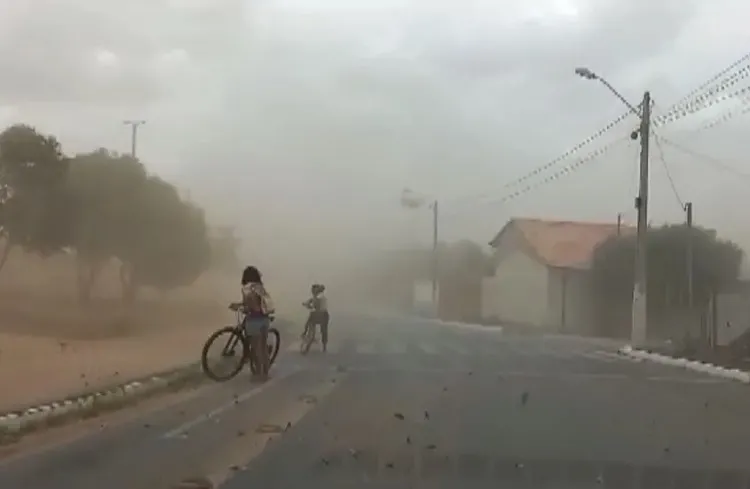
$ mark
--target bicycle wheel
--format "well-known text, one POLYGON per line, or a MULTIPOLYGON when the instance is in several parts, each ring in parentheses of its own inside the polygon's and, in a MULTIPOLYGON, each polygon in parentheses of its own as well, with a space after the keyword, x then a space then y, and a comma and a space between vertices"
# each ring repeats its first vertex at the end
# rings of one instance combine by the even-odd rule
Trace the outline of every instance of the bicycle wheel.
POLYGON ((312 326, 305 335, 302 340, 300 346, 301 353, 304 355, 308 353, 313 342, 315 338, 314 331, 314 326, 312 326))
MULTIPOLYGON (((274 328, 270 328, 268 332, 268 342, 267 346, 268 350, 269 366, 272 366, 278 354, 280 346, 280 334, 278 330, 274 328)), ((257 357, 252 347, 250 349, 249 361, 252 374, 257 374, 260 372, 257 361, 257 357)))
POLYGON ((268 346, 269 356, 269 365, 273 365, 278 355, 280 348, 281 340, 280 336, 280 332, 275 328, 270 328, 268 334, 269 342, 268 346))
POLYGON ((249 356, 249 347, 242 334, 237 327, 229 326, 220 329, 213 333, 206 341, 203 348, 201 358, 202 367, 205 374, 211 379, 218 382, 226 381, 235 377, 242 369, 249 356), (213 357, 209 354, 214 342, 222 346, 219 355, 220 359, 217 366, 213 365, 211 361, 213 357))

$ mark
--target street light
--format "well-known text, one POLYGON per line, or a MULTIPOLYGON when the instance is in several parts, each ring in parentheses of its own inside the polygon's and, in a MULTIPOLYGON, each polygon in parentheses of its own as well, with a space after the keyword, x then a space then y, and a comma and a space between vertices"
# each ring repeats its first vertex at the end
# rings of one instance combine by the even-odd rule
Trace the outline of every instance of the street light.
MULTIPOLYGON (((438 201, 434 200, 427 206, 432 210, 433 220, 433 238, 431 275, 432 287, 432 306, 437 309, 438 291, 438 201)), ((410 189, 406 188, 402 190, 401 201, 401 205, 407 208, 412 209, 420 208, 426 203, 426 199, 422 196, 417 194, 410 189)))
POLYGON ((583 78, 590 80, 595 80, 601 83, 616 96, 636 115, 641 119, 641 112, 635 107, 621 94, 605 79, 601 77, 589 69, 584 67, 579 67, 575 69, 575 74, 583 78))
POLYGON ((575 69, 575 74, 585 79, 598 81, 602 84, 620 100, 635 114, 640 118, 640 126, 638 132, 634 131, 631 136, 634 140, 639 135, 641 144, 640 161, 639 195, 635 200, 635 205, 638 213, 637 224, 637 239, 634 286, 632 309, 632 319, 631 340, 635 346, 639 346, 646 342, 647 336, 647 256, 646 239, 648 218, 649 164, 650 108, 651 104, 650 93, 645 91, 640 112, 607 81, 588 68, 580 67, 575 69))

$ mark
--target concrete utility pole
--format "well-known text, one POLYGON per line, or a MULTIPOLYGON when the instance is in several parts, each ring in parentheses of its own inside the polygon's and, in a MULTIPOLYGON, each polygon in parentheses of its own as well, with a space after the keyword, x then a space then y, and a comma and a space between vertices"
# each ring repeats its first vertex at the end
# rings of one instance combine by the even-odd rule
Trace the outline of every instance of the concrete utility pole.
POLYGON ((636 115, 640 118, 640 128, 632 134, 633 139, 640 137, 640 164, 639 193, 635 201, 637 212, 637 241, 634 289, 633 293, 631 341, 634 346, 643 345, 647 338, 647 255, 648 205, 649 183, 649 143, 651 120, 651 98, 648 90, 644 94, 640 111, 634 106, 607 81, 589 69, 583 67, 575 68, 575 74, 585 79, 598 81, 602 84, 619 99, 636 115))
POLYGON ((433 213, 433 238, 432 261, 431 273, 432 283, 432 301, 433 305, 436 309, 435 313, 438 313, 438 275, 439 277, 438 268, 438 210, 438 202, 436 199, 431 205, 433 213))
POLYGON ((136 158, 137 140, 137 134, 139 126, 147 122, 144 120, 127 120, 123 122, 126 125, 130 125, 132 130, 131 137, 131 155, 134 159, 136 158))
POLYGON ((692 202, 687 202, 685 205, 687 233, 688 231, 686 256, 687 278, 688 305, 691 311, 692 309, 694 301, 693 282, 694 267, 693 262, 693 207, 692 202))
POLYGON ((617 236, 620 236, 621 234, 622 217, 622 213, 618 213, 617 216, 617 236))
POLYGON ((649 151, 651 94, 647 91, 643 95, 641 121, 639 133, 641 149, 640 154, 640 161, 639 194, 636 200, 636 207, 638 212, 637 223, 637 241, 634 288, 632 310, 632 325, 631 340, 635 346, 645 344, 647 337, 647 242, 648 218, 649 170, 649 151))
MULTIPOLYGON (((431 294, 432 306, 435 314, 439 314, 439 308, 438 303, 439 297, 439 253, 438 249, 439 237, 439 208, 438 201, 435 199, 427 205, 432 211, 433 224, 431 262, 431 285, 432 289, 431 294)), ((424 208, 427 201, 425 197, 417 195, 409 189, 405 189, 402 193, 401 202, 403 206, 412 209, 424 208)))

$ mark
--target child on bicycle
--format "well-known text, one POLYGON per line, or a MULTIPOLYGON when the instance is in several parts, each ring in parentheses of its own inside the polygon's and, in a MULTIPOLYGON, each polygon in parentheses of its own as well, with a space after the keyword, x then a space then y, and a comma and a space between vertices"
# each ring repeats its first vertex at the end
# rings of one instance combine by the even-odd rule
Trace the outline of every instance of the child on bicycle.
POLYGON ((327 305, 327 299, 325 295, 325 286, 321 284, 312 284, 311 289, 312 297, 302 304, 311 311, 310 312, 303 331, 302 338, 304 339, 309 332, 310 334, 310 328, 314 328, 311 333, 315 334, 314 326, 319 325, 321 330, 322 347, 324 352, 327 351, 329 314, 327 305))

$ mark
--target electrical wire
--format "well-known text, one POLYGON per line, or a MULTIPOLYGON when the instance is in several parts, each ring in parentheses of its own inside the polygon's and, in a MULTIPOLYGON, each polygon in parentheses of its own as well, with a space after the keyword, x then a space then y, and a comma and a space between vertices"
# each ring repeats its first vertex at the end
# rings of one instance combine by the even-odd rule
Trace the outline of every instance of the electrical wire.
MULTIPOLYGON (((731 98, 745 95, 750 97, 750 86, 712 100, 708 100, 713 96, 717 95, 750 75, 750 65, 742 67, 737 71, 724 79, 721 78, 744 63, 750 62, 750 53, 747 53, 681 98, 678 102, 671 105, 666 114, 652 119, 652 127, 660 127, 716 105, 731 98), (706 93, 700 93, 707 89, 706 93)), ((503 185, 499 190, 506 190, 523 184, 560 163, 587 145, 596 140, 611 130, 630 116, 633 112, 627 111, 598 131, 559 156, 536 168, 530 172, 503 185)), ((453 201, 453 205, 470 201, 483 199, 491 195, 486 193, 466 197, 453 201)), ((582 160, 587 162, 603 153, 601 149, 593 152, 571 165, 575 168, 582 160)), ((568 170, 563 170, 542 181, 541 185, 556 179, 568 170)), ((526 193, 531 186, 527 185, 519 191, 513 192, 511 196, 526 193)), ((610 144, 604 147, 604 152, 614 145, 610 144)), ((492 200, 492 202, 504 201, 502 198, 492 200)), ((636 107, 641 108, 642 103, 636 107)))
POLYGON ((750 96, 750 86, 748 86, 737 90, 728 94, 724 94, 715 99, 707 101, 701 105, 692 105, 689 107, 678 113, 674 112, 667 114, 668 118, 661 118, 652 120, 652 126, 658 128, 670 123, 672 123, 683 118, 713 107, 728 100, 736 98, 742 98, 750 96))
MULTIPOLYGON (((598 131, 557 157, 521 176, 505 184, 499 188, 500 191, 512 188, 522 184, 563 161, 587 145, 596 140, 611 130, 630 116, 632 116, 632 112, 627 112, 609 123, 598 131)), ((476 200, 480 200, 492 196, 495 192, 491 194, 486 192, 485 193, 463 198, 453 202, 455 204, 459 204, 463 201, 476 200)))
POLYGON ((673 194, 678 204, 683 211, 685 208, 685 204, 678 191, 674 180, 672 176, 668 165, 664 156, 664 151, 659 138, 657 134, 653 130, 652 132, 654 137, 653 139, 656 145, 658 152, 658 157, 664 169, 671 188, 673 194))
POLYGON ((477 203, 477 205, 486 206, 501 205, 518 198, 530 192, 550 183, 554 182, 567 175, 574 173, 604 154, 619 143, 630 140, 630 136, 625 136, 611 142, 610 143, 563 167, 554 173, 548 176, 544 179, 532 184, 529 184, 513 192, 505 195, 501 197, 477 203))
POLYGON ((742 171, 730 165, 728 165, 720 159, 686 147, 671 140, 658 135, 658 139, 665 144, 687 155, 692 157, 697 161, 701 162, 710 167, 716 169, 733 174, 742 178, 750 180, 750 174, 742 171))
MULTIPOLYGON (((652 119, 652 127, 659 127, 693 114, 729 99, 744 94, 750 95, 750 87, 739 90, 714 101, 708 100, 713 96, 717 95, 736 84, 750 75, 750 65, 743 66, 737 71, 724 79, 720 79, 725 75, 745 63, 750 63, 750 51, 738 59, 684 96, 670 107, 664 115, 652 119), (700 93, 707 89, 706 93, 700 93)), ((503 185, 499 190, 504 190, 524 183, 556 165, 584 147, 599 138, 629 117, 633 113, 629 111, 624 113, 601 129, 561 155, 538 167, 530 172, 503 185)), ((453 202, 458 203, 470 200, 480 200, 489 196, 487 192, 477 195, 463 198, 453 202)), ((640 110, 642 102, 635 107, 640 110)))
POLYGON ((747 77, 750 73, 750 65, 742 67, 737 71, 723 80, 719 79, 743 64, 750 62, 750 51, 732 63, 727 67, 671 105, 667 113, 663 115, 661 119, 656 120, 657 125, 665 123, 675 114, 683 112, 696 105, 705 103, 710 97, 718 94, 747 77), (707 89, 706 93, 700 93, 707 89), (710 88, 712 84, 716 85, 710 88))

